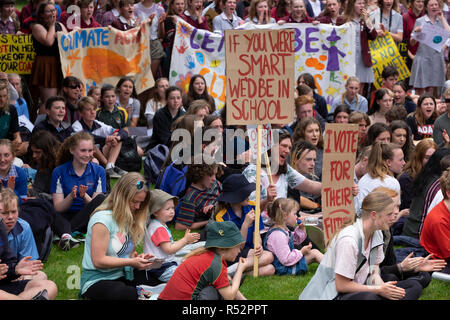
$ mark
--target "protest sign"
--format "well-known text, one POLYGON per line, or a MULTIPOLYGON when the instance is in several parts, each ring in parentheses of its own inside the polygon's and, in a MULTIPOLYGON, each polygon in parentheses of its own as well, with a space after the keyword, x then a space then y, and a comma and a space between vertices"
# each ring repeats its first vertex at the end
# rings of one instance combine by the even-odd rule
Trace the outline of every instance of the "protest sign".
MULTIPOLYGON (((261 26, 248 23, 238 27, 245 30, 256 29, 268 29, 272 30, 287 29, 294 29, 294 64, 295 80, 301 73, 309 73, 313 75, 317 89, 317 93, 324 96, 330 107, 335 99, 340 99, 345 90, 345 84, 348 78, 355 75, 355 50, 354 27, 351 23, 340 26, 335 26, 323 24, 316 25, 308 24, 288 23, 283 25, 271 24, 261 26)), ((216 108, 220 110, 225 103, 226 83, 225 70, 226 66, 225 55, 225 46, 226 40, 223 34, 213 33, 208 31, 195 28, 178 18, 172 54, 170 74, 170 84, 180 86, 186 93, 191 77, 196 74, 202 74, 207 82, 209 94, 215 99, 216 108)))
POLYGON ((358 125, 352 124, 335 124, 327 123, 325 130, 324 150, 322 172, 322 206, 324 235, 325 245, 329 242, 345 221, 349 220, 353 221, 355 216, 355 210, 353 202, 352 187, 354 183, 354 169, 358 140, 358 125))
MULTIPOLYGON (((266 153, 271 147, 273 143, 273 139, 272 132, 270 124, 262 124, 262 132, 261 151, 260 149, 261 154, 266 153)), ((249 138, 250 152, 250 157, 251 161, 256 159, 257 155, 257 125, 247 125, 247 133, 249 138)))
POLYGON ((435 25, 425 24, 422 28, 421 32, 415 32, 412 34, 412 38, 430 47, 439 52, 441 52, 447 40, 450 36, 450 31, 445 30, 441 27, 435 25))
POLYGON ((68 33, 58 32, 58 40, 62 69, 64 77, 70 76, 74 76, 78 78, 85 84, 87 89, 91 86, 100 86, 105 83, 116 85, 120 78, 124 76, 129 76, 133 78, 135 83, 135 89, 138 94, 154 86, 154 81, 150 66, 149 24, 146 22, 137 27, 124 32, 111 27, 88 29, 78 29, 68 33))
POLYGON ((31 74, 32 67, 35 57, 35 52, 31 35, 20 35, 0 34, 0 71, 6 73, 31 74))
POLYGON ((396 67, 399 73, 398 80, 404 80, 410 76, 410 71, 406 65, 405 61, 399 52, 396 44, 390 34, 388 34, 384 37, 378 37, 374 40, 369 40, 370 51, 372 60, 372 68, 374 72, 375 82, 374 80, 374 85, 376 89, 380 88, 382 84, 382 79, 381 75, 384 67, 388 65, 392 65, 396 67))
POLYGON ((262 124, 266 123, 287 124, 293 121, 294 103, 293 88, 295 87, 294 72, 294 30, 227 30, 225 34, 226 44, 226 78, 227 124, 235 125, 244 124, 262 124))

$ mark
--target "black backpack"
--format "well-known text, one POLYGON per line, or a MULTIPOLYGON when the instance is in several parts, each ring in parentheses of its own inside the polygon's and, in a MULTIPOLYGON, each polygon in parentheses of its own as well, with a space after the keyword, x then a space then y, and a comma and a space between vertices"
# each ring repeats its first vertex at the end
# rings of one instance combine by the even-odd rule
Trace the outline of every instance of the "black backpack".
POLYGON ((51 202, 47 200, 37 198, 35 199, 28 199, 27 201, 20 205, 19 212, 19 216, 30 224, 36 244, 39 255, 39 260, 45 262, 49 256, 52 246, 53 232, 52 234, 51 225, 56 217, 56 212, 51 202))
POLYGON ((130 136, 122 142, 122 146, 118 157, 116 161, 115 165, 124 170, 130 172, 140 172, 142 165, 142 159, 139 155, 137 151, 137 145, 136 140, 134 136, 130 136))

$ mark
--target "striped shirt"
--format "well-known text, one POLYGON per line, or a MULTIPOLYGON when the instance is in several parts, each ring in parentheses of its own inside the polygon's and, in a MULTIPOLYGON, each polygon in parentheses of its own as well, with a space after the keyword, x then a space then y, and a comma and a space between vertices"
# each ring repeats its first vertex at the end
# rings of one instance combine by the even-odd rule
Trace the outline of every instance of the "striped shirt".
POLYGON ((220 192, 220 183, 216 181, 209 189, 200 190, 192 186, 188 188, 185 195, 181 201, 180 210, 178 215, 176 218, 176 222, 184 225, 191 226, 195 222, 204 221, 209 220, 211 211, 206 214, 202 212, 203 208, 209 205, 215 205, 217 198, 220 192))

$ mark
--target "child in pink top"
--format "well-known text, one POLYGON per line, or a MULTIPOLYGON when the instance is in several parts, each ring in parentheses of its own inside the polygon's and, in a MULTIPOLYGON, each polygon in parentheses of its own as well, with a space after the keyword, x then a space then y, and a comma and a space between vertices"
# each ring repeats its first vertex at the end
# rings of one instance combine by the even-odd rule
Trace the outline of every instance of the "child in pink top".
POLYGON ((320 263, 322 259, 323 255, 318 249, 311 249, 312 244, 303 247, 299 250, 294 248, 294 244, 301 244, 306 238, 305 226, 301 222, 296 228, 297 220, 297 213, 299 206, 297 202, 293 199, 277 198, 268 211, 269 216, 275 224, 268 230, 264 243, 264 249, 271 251, 274 256, 274 260, 273 264, 276 270, 276 274, 280 275, 293 274, 305 274, 308 270, 307 265, 315 262, 320 263), (288 227, 295 228, 293 232, 288 227))

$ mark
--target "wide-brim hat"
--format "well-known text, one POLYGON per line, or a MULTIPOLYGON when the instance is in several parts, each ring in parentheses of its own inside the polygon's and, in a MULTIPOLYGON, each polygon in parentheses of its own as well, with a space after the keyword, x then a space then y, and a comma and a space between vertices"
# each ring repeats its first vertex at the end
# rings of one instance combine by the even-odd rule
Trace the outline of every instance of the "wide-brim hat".
POLYGON ((154 189, 150 191, 150 203, 149 210, 150 214, 153 214, 160 210, 163 206, 165 202, 169 200, 173 200, 174 202, 174 206, 177 207, 178 203, 178 199, 177 197, 165 192, 165 191, 158 189, 154 189))
POLYGON ((216 200, 224 202, 236 204, 241 202, 248 198, 251 193, 256 189, 256 183, 250 183, 247 179, 243 174, 231 174, 223 181, 222 186, 222 191, 216 200))
POLYGON ((232 221, 225 221, 223 222, 212 222, 207 225, 206 236, 206 240, 205 247, 208 248, 214 247, 215 248, 232 248, 245 242, 245 239, 243 238, 239 229, 232 221))

